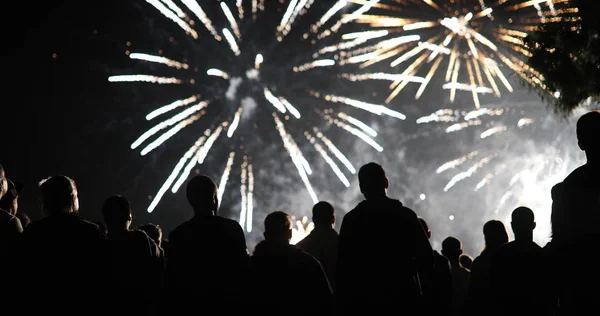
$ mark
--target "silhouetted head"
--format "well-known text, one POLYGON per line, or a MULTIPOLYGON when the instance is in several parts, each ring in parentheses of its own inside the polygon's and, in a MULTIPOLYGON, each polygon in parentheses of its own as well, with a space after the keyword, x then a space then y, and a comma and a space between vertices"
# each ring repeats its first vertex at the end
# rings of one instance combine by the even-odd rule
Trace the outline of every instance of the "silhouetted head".
POLYGON ((141 225, 138 230, 144 231, 160 248, 162 241, 162 234, 163 234, 162 230, 159 226, 159 225, 149 223, 147 224, 141 225))
POLYGON ((458 239, 454 237, 450 236, 443 240, 442 245, 442 254, 452 262, 458 262, 459 258, 462 254, 463 253, 461 241, 458 239))
POLYGON ((13 215, 16 215, 18 208, 18 198, 23 186, 21 183, 15 183, 9 179, 6 179, 7 185, 7 189, 5 194, 0 199, 0 208, 8 212, 13 215))
POLYGON ((278 243, 284 243, 288 244, 292 237, 292 225, 289 214, 283 211, 274 211, 266 216, 264 223, 265 229, 264 236, 267 241, 278 243))
POLYGON ((533 231, 536 227, 536 223, 534 217, 534 212, 530 208, 521 206, 515 209, 512 213, 512 217, 511 226, 515 236, 516 241, 523 238, 531 239, 533 231))
POLYGON ((590 154, 595 156, 600 155, 600 111, 593 111, 585 114, 578 119, 576 129, 578 141, 579 146, 581 150, 585 151, 589 159, 590 154))
POLYGON ((26 214, 21 212, 17 212, 15 215, 20 221, 23 229, 24 229, 28 226, 31 221, 30 217, 26 214))
POLYGON ((7 185, 8 185, 6 180, 5 171, 1 164, 0 165, 0 198, 2 198, 7 191, 8 190, 7 185))
POLYGON ((370 163, 363 165, 360 169, 358 174, 360 190, 367 199, 371 197, 381 196, 386 194, 386 191, 389 187, 389 181, 382 166, 374 162, 370 162, 370 163))
POLYGON ((428 239, 431 238, 431 231, 430 231, 427 223, 423 218, 419 217, 418 218, 423 228, 423 229, 426 234, 428 239))
POLYGON ((459 258, 460 264, 462 267, 467 269, 471 270, 472 266, 473 258, 466 254, 462 254, 459 258))
POLYGON ((74 213, 78 212, 79 208, 78 192, 74 181, 69 177, 62 175, 55 175, 41 181, 39 185, 41 196, 42 208, 47 215, 50 215, 62 213, 74 213))
POLYGON ((130 203, 126 198, 118 195, 113 196, 105 200, 102 207, 102 212, 103 218, 109 232, 117 230, 129 230, 132 220, 132 214, 131 210, 130 203))
POLYGON ((218 188, 215 182, 210 177, 202 175, 197 175, 190 180, 187 185, 186 192, 187 198, 196 215, 216 215, 218 212, 218 188))
POLYGON ((495 220, 491 220, 484 224, 483 230, 485 242, 485 249, 494 249, 498 248, 504 244, 508 242, 509 239, 508 234, 504 225, 501 221, 495 220))
POLYGON ((335 222, 334 208, 331 204, 325 201, 320 201, 313 206, 312 213, 312 218, 315 228, 331 228, 335 222))

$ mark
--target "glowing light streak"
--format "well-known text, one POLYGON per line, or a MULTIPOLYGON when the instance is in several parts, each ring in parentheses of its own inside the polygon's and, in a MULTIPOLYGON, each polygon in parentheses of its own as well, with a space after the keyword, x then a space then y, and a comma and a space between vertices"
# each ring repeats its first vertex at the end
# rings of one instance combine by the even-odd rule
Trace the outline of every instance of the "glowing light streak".
POLYGON ((189 65, 179 62, 160 56, 153 55, 141 53, 132 53, 128 56, 132 59, 143 60, 145 61, 158 63, 163 64, 167 66, 172 67, 179 69, 188 69, 189 65))
POLYGON ((236 37, 239 39, 241 38, 241 35, 239 27, 235 19, 235 18, 229 8, 225 2, 221 2, 220 4, 221 8, 230 24, 233 31, 236 37))
POLYGON ((150 137, 157 133, 159 131, 165 128, 173 125, 204 108, 206 104, 202 102, 185 110, 162 122, 156 125, 148 130, 132 143, 131 149, 135 149, 142 143, 150 137))
POLYGON ((234 160, 235 156, 235 152, 233 150, 229 155, 226 165, 226 166, 220 180, 218 188, 218 200, 220 204, 229 178, 230 173, 234 160))
POLYGON ((138 75, 122 75, 112 76, 108 78, 108 82, 145 82, 163 84, 178 84, 182 83, 182 80, 176 78, 172 78, 162 77, 150 75, 136 74, 138 75))
MULTIPOLYGON (((219 36, 217 31, 212 24, 212 22, 201 7, 196 0, 181 0, 196 16, 217 41, 221 41, 221 37, 219 36)), ((198 37, 193 37, 196 38, 198 37)))
POLYGON ((183 30, 190 35, 195 39, 197 39, 198 35, 196 31, 192 29, 189 25, 158 0, 146 0, 146 2, 152 5, 162 14, 174 22, 183 30))

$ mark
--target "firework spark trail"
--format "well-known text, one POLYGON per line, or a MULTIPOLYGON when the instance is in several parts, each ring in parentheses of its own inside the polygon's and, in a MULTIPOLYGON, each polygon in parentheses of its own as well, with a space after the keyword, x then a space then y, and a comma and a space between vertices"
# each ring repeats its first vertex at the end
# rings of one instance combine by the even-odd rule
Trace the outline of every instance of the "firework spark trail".
MULTIPOLYGON (((568 1, 559 0, 507 1, 499 1, 488 6, 459 7, 458 4, 439 5, 433 0, 402 2, 402 10, 397 10, 395 6, 373 1, 350 1, 362 5, 360 14, 348 14, 328 31, 351 21, 357 24, 365 24, 374 29, 363 32, 382 32, 371 38, 357 36, 347 37, 350 41, 339 43, 337 47, 328 48, 327 52, 337 52, 336 58, 339 64, 352 63, 365 63, 361 66, 369 66, 391 58, 390 67, 399 66, 414 59, 413 63, 399 72, 404 75, 417 76, 421 75, 425 78, 415 95, 415 100, 420 98, 444 59, 448 61, 443 88, 450 90, 450 100, 454 102, 456 90, 469 91, 472 97, 475 107, 480 107, 479 94, 490 93, 500 97, 500 92, 496 81, 500 81, 510 93, 513 89, 500 67, 500 63, 532 84, 546 89, 543 78, 521 60, 531 55, 523 43, 524 38, 540 24, 579 20, 576 8, 568 8, 568 1), (418 36, 415 40, 402 43, 393 44, 383 31, 388 31, 395 36, 418 36), (348 49, 365 50, 363 54, 355 55, 348 49), (469 80, 467 84, 458 81, 464 77, 469 80), (383 43, 389 44, 384 47, 375 48, 383 43), (376 13, 366 14, 372 8, 376 13), (434 13, 438 18, 431 18, 434 13)), ((390 103, 409 82, 399 79, 390 87, 392 91, 385 102, 390 103)), ((322 36, 327 36, 330 32, 324 31, 322 36)))
MULTIPOLYGON (((178 100, 164 106, 158 108, 150 113, 146 116, 146 120, 151 120, 156 117, 168 112, 176 108, 181 107, 186 105, 197 101, 198 100, 198 96, 191 96, 190 98, 178 100)), ((209 105, 208 104, 208 102, 204 101, 203 102, 203 106, 209 105)))
POLYGON ((240 212, 239 223, 241 227, 245 226, 246 217, 247 213, 247 166, 248 164, 246 158, 244 156, 244 160, 240 167, 241 168, 240 179, 240 183, 241 207, 240 212))
POLYGON ((497 153, 483 158, 476 163, 467 170, 463 172, 459 173, 452 178, 444 188, 444 192, 446 192, 459 182, 468 178, 475 174, 475 173, 485 165, 491 161, 499 155, 497 153))
POLYGON ((142 60, 144 61, 153 62, 165 65, 169 67, 173 67, 179 69, 188 69, 189 65, 185 63, 180 62, 173 60, 160 56, 153 55, 140 53, 132 53, 128 56, 132 59, 142 60))
MULTIPOLYGON (((346 7, 347 3, 345 0, 338 0, 319 20, 319 21, 311 26, 311 32, 316 33, 319 29, 322 26, 328 21, 343 8, 346 7)), ((304 37, 308 37, 308 34, 305 34, 304 37)))
POLYGON ((222 130, 222 126, 220 126, 216 129, 211 134, 210 131, 205 132, 208 137, 206 141, 198 150, 196 154, 189 162, 187 166, 180 176, 176 183, 174 184, 172 189, 172 193, 176 193, 180 187, 185 181, 189 176, 193 168, 197 164, 202 164, 207 154, 222 130))
POLYGON ((298 148, 290 141, 291 137, 286 132, 283 124, 277 115, 278 114, 273 113, 273 117, 276 123, 276 127, 282 139, 285 148, 288 152, 293 162, 296 167, 301 178, 307 188, 309 194, 315 204, 318 202, 318 199, 311 184, 310 184, 304 164, 300 158, 300 153, 298 148))
POLYGON ((467 154, 461 157, 447 162, 441 165, 436 171, 437 174, 444 172, 444 171, 452 169, 461 165, 479 154, 476 150, 472 152, 467 154))
POLYGON ((334 155, 337 159, 341 161, 352 174, 356 174, 356 170, 352 164, 346 156, 316 127, 314 127, 313 130, 315 134, 326 146, 334 155))
MULTIPOLYGON (((329 102, 346 104, 378 115, 386 115, 397 118, 402 120, 407 119, 405 115, 399 112, 389 109, 389 108, 379 104, 374 104, 361 101, 345 97, 333 95, 325 95, 323 98, 329 102)), ((321 95, 316 94, 317 98, 321 95)))
POLYGON ((340 128, 345 130, 364 141, 364 142, 368 144, 381 153, 383 151, 383 147, 374 140, 364 132, 361 130, 347 124, 337 119, 332 117, 328 114, 324 114, 323 117, 331 123, 339 127, 340 128))
POLYGON ((249 164, 247 170, 248 168, 248 186, 246 202, 247 202, 246 226, 246 232, 251 232, 252 230, 253 216, 253 198, 254 184, 254 180, 253 169, 252 164, 249 164))
MULTIPOLYGON (((221 41, 221 37, 219 35, 217 31, 212 24, 212 22, 198 3, 194 0, 182 0, 182 3, 186 5, 196 16, 204 25, 206 28, 213 36, 217 41, 221 41)), ((160 12, 165 14, 162 11, 160 12)))
POLYGON ((228 138, 231 138, 233 135, 239 124, 242 112, 243 112, 243 107, 239 107, 234 116, 234 118, 229 128, 228 129, 227 134, 228 138))
POLYGON ((196 142, 180 159, 167 179, 160 188, 156 195, 154 197, 152 201, 147 210, 150 214, 158 204, 159 201, 169 188, 179 173, 184 167, 186 162, 191 158, 193 154, 202 143, 202 136, 196 142))
MULTIPOLYGON (((202 110, 206 105, 205 103, 200 103, 187 109, 160 123, 151 128, 144 133, 137 139, 131 144, 131 150, 136 148, 149 138, 161 130, 173 125, 185 119, 191 115, 198 112, 202 110)), ((157 147, 160 143, 156 145, 157 147)))
POLYGON ((198 114, 189 117, 181 121, 174 126, 169 130, 161 135, 156 139, 150 143, 144 148, 141 150, 140 155, 144 156, 151 151, 155 149, 162 144, 179 132, 184 128, 188 126, 200 118, 203 114, 198 114))
POLYGON ((185 20, 187 17, 187 16, 173 1, 169 0, 159 0, 161 1, 171 10, 176 13, 178 17, 185 20))
POLYGON ((350 123, 358 127, 363 131, 370 135, 370 136, 375 137, 377 136, 377 132, 369 126, 363 122, 358 119, 357 119, 342 112, 338 112, 337 116, 350 123))
POLYGON ((318 151, 340 180, 348 188, 350 184, 347 178, 335 162, 327 153, 320 144, 316 142, 316 138, 308 132, 304 132, 306 137, 314 146, 317 151, 318 151))
POLYGON ((234 160, 235 156, 235 151, 231 151, 229 155, 223 174, 221 177, 218 188, 218 199, 219 203, 221 203, 223 195, 225 191, 226 186, 229 179, 230 172, 233 165, 234 160))
POLYGON ((497 126, 499 127, 494 127, 487 130, 482 133, 481 132, 480 138, 484 139, 493 135, 507 130, 508 128, 505 126, 497 126))
POLYGON ((176 193, 192 171, 196 165, 199 157, 202 153, 202 146, 205 142, 207 137, 210 133, 210 131, 205 132, 205 136, 201 137, 198 141, 198 146, 196 151, 193 156, 188 162, 178 179, 173 185, 171 192, 176 193))
POLYGON ((164 4, 157 0, 147 0, 145 1, 154 6, 158 11, 166 17, 170 19, 174 22, 183 30, 188 34, 192 36, 194 39, 198 39, 198 34, 189 24, 184 21, 172 11, 164 5, 164 4))
POLYGON ((221 2, 220 5, 226 17, 229 22, 234 33, 239 40, 241 37, 241 33, 238 25, 232 13, 229 8, 225 2, 221 2))
POLYGON ((150 75, 139 74, 137 75, 124 75, 112 76, 108 78, 109 82, 143 82, 163 84, 181 84, 182 80, 175 78, 162 77, 150 75))
MULTIPOLYGON (((145 116, 148 121, 173 111, 179 111, 145 131, 132 143, 131 148, 135 149, 147 142, 140 155, 146 155, 195 122, 208 120, 204 116, 208 113, 228 117, 223 123, 212 131, 207 130, 199 145, 186 158, 161 187, 160 193, 155 196, 148 211, 152 211, 164 194, 174 182, 171 190, 174 194, 187 178, 196 164, 202 164, 219 136, 224 131, 232 142, 245 142, 243 135, 234 140, 234 134, 259 102, 254 95, 245 96, 255 101, 253 106, 243 102, 232 109, 238 109, 233 113, 227 113, 232 107, 208 107, 209 103, 239 102, 236 92, 244 80, 253 85, 252 91, 262 91, 261 102, 272 105, 279 113, 285 113, 285 121, 274 114, 277 130, 291 159, 311 198, 316 202, 317 197, 307 177, 312 174, 312 168, 293 138, 284 125, 298 120, 302 131, 315 124, 307 114, 299 101, 285 96, 288 92, 275 84, 263 81, 259 73, 268 67, 277 67, 287 72, 309 72, 315 68, 339 66, 337 59, 326 55, 366 44, 370 53, 388 51, 392 48, 419 40, 419 35, 396 36, 379 41, 371 46, 368 42, 383 38, 391 34, 388 30, 357 32, 341 34, 337 44, 315 45, 317 41, 333 34, 343 25, 360 18, 372 8, 390 8, 374 0, 358 2, 340 1, 332 2, 330 7, 303 35, 303 39, 309 39, 316 49, 307 53, 307 58, 294 65, 275 65, 264 63, 264 56, 246 43, 244 39, 251 38, 252 34, 246 35, 244 15, 252 22, 256 22, 260 11, 265 11, 265 0, 219 2, 216 10, 206 10, 196 0, 182 0, 179 7, 173 0, 147 0, 160 14, 175 23, 204 49, 207 40, 200 41, 195 27, 205 28, 218 45, 229 48, 233 54, 219 57, 224 58, 233 66, 242 54, 254 54, 254 64, 249 64, 246 73, 240 76, 237 70, 228 68, 221 69, 206 67, 207 71, 201 71, 187 60, 181 61, 171 58, 139 52, 127 53, 131 60, 161 65, 179 71, 181 78, 146 74, 125 74, 108 77, 109 82, 145 82, 153 84, 196 84, 195 76, 202 75, 219 77, 229 83, 227 90, 219 91, 215 97, 212 87, 207 91, 208 99, 202 100, 198 91, 160 106, 145 116), (351 3, 358 4, 358 8, 345 15, 342 10, 351 3), (209 16, 207 12, 215 12, 222 17, 209 16)), ((363 121, 349 114, 350 110, 328 113, 324 121, 347 131, 379 151, 384 150, 372 137, 377 137, 377 132, 363 121)), ((321 132, 315 127, 312 137, 314 148, 347 187, 349 183, 331 156, 335 156, 353 175, 356 170, 345 155, 321 132)), ((330 103, 356 108, 378 115, 404 120, 406 116, 383 105, 366 102, 348 97, 318 93, 311 90, 307 94, 330 103)), ((280 42, 289 33, 295 22, 309 11, 315 0, 293 0, 281 6, 281 19, 272 36, 280 42)), ((355 81, 375 79, 379 80, 425 82, 425 78, 408 74, 375 73, 366 75, 350 74, 345 79, 355 81)), ((251 166, 248 162, 246 198, 246 230, 251 229, 251 188, 251 166)), ((348 52, 346 62, 362 63, 361 67, 368 65, 371 61, 363 59, 369 54, 363 49, 348 52)), ((246 157, 245 146, 239 145, 240 157, 246 157)), ((222 180, 227 181, 231 167, 226 166, 227 174, 223 174, 222 180)), ((513 67, 524 67, 515 62, 513 67)))

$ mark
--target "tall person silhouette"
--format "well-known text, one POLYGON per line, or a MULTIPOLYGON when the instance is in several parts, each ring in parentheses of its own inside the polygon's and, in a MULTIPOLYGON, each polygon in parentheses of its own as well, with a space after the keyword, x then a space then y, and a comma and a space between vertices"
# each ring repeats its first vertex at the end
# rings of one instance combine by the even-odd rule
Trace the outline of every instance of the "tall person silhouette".
POLYGON ((340 231, 336 286, 340 311, 343 314, 358 314, 365 313, 374 315, 387 314, 400 308, 410 311, 424 307, 425 302, 419 282, 419 271, 431 273, 434 266, 434 258, 432 249, 425 232, 415 212, 406 207, 398 200, 389 198, 386 193, 390 183, 381 165, 374 163, 368 163, 360 168, 358 176, 360 189, 366 199, 344 216, 340 231))

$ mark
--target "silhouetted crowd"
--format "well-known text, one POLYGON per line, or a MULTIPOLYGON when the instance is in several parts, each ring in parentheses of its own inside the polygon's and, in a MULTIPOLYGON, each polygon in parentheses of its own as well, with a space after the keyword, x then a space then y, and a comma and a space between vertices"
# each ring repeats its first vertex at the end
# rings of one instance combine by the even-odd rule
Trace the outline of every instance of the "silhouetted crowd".
POLYGON ((190 314, 325 315, 600 315, 600 271, 597 251, 600 244, 600 111, 584 114, 577 122, 577 140, 588 161, 552 188, 551 241, 542 247, 532 240, 536 224, 533 211, 525 206, 514 209, 510 223, 515 239, 510 241, 504 222, 490 219, 483 227, 485 249, 473 260, 463 252, 461 241, 452 235, 443 240, 440 252, 433 250, 429 240, 432 234, 426 221, 400 201, 386 196, 390 183, 382 166, 371 162, 360 168, 358 175, 360 189, 365 199, 344 215, 339 234, 334 230, 334 207, 325 200, 315 204, 312 210, 314 230, 296 245, 291 245, 292 225, 289 214, 283 211, 270 212, 264 220, 264 239, 249 253, 243 231, 237 221, 218 216, 217 184, 208 176, 198 175, 187 181, 186 195, 195 215, 164 237, 159 226, 149 223, 132 230, 132 212, 128 199, 118 195, 107 198, 102 206, 103 222, 90 222, 80 217, 77 187, 73 180, 63 175, 52 176, 39 182, 40 200, 45 217, 34 222, 18 211, 18 196, 22 186, 6 178, 4 169, 0 165, 0 282, 5 290, 0 296, 2 315, 186 315, 190 314))

